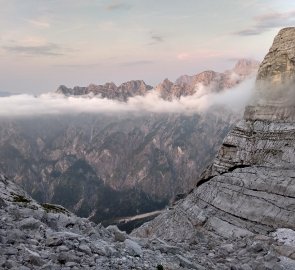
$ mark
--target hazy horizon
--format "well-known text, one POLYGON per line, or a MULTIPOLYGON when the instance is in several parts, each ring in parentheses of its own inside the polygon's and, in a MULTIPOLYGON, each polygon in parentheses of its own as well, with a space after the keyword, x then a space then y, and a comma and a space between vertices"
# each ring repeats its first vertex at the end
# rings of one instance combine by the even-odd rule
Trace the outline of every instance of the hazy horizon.
POLYGON ((295 1, 262 0, 242 1, 226 0, 201 2, 192 0, 182 2, 171 0, 156 1, 116 0, 111 1, 99 0, 66 0, 60 1, 14 0, 8 1, 0 0, 1 7, 0 14, 0 73, 0 91, 37 94, 52 91, 62 84, 72 87, 76 85, 102 84, 111 81, 117 84, 130 80, 141 79, 154 86, 166 78, 173 81, 182 74, 192 75, 205 70, 223 71, 232 67, 238 58, 250 58, 261 60, 269 48, 274 37, 280 28, 295 25, 295 1))

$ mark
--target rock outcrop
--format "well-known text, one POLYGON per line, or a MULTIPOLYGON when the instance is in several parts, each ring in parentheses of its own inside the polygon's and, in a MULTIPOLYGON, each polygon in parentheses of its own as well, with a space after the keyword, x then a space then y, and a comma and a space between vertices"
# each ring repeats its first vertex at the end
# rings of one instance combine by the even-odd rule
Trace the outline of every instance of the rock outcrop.
POLYGON ((293 27, 289 27, 281 30, 275 38, 272 46, 260 66, 257 78, 258 82, 262 81, 266 81, 272 83, 273 85, 280 86, 281 84, 288 83, 295 79, 295 51, 294 46, 295 28, 293 27))
POLYGON ((257 91, 262 91, 259 101, 253 105, 246 108, 244 117, 225 139, 213 163, 203 174, 199 180, 198 185, 187 198, 183 199, 172 208, 137 230, 136 235, 147 236, 156 236, 166 239, 181 241, 196 238, 200 231, 204 231, 209 234, 229 239, 247 237, 259 234, 269 236, 271 232, 279 228, 287 228, 295 231, 295 133, 294 105, 284 102, 284 97, 280 103, 265 96, 268 90, 278 94, 283 97, 295 90, 291 87, 295 73, 294 65, 295 41, 295 28, 288 28, 280 31, 266 57, 260 67, 257 79, 257 91), (288 87, 280 87, 283 83, 288 87), (261 89, 266 85, 268 89, 261 89))
POLYGON ((294 40, 295 32, 294 28, 285 28, 279 32, 274 41, 272 46, 261 65, 259 71, 257 78, 257 103, 264 106, 270 110, 276 109, 278 112, 272 116, 283 118, 282 119, 293 117, 294 118, 295 90, 294 92, 295 70, 295 59, 294 40))

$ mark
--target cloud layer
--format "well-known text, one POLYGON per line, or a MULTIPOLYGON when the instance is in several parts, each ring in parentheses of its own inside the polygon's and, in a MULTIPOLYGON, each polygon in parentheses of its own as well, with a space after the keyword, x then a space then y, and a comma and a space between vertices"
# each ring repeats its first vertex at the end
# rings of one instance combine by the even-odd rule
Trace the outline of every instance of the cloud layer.
POLYGON ((29 46, 19 45, 3 46, 2 48, 6 50, 7 51, 24 55, 33 56, 41 56, 39 55, 48 56, 58 56, 63 55, 63 53, 60 47, 56 44, 52 43, 47 43, 49 44, 41 45, 29 46))
POLYGON ((18 117, 37 116, 57 114, 90 113, 125 113, 129 112, 134 113, 178 113, 189 114, 209 110, 212 106, 219 105, 228 107, 231 109, 241 111, 248 104, 254 88, 255 81, 254 76, 233 88, 219 93, 209 93, 211 89, 199 86, 199 91, 193 96, 182 97, 171 101, 167 101, 160 98, 157 92, 153 91, 145 96, 138 96, 131 98, 126 102, 121 102, 113 100, 96 97, 67 97, 53 93, 43 94, 39 96, 27 95, 18 95, 0 98, 0 117, 18 117))

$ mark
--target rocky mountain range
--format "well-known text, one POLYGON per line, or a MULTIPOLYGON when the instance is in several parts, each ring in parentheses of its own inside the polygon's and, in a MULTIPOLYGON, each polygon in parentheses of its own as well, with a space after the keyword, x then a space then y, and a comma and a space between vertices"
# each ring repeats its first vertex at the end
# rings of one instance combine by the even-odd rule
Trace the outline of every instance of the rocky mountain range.
MULTIPOLYGON (((251 59, 239 59, 233 69, 225 71, 224 73, 216 72, 211 70, 202 72, 193 76, 185 75, 180 76, 174 83, 167 79, 155 87, 155 89, 164 100, 171 100, 174 98, 179 98, 182 96, 189 96, 197 93, 200 89, 200 87, 209 87, 205 91, 219 92, 225 89, 231 88, 240 83, 251 75, 255 74, 259 66, 259 62, 251 59)), ((56 92, 67 96, 81 96, 86 95, 99 96, 103 98, 113 99, 121 101, 127 101, 129 97, 139 96, 143 96, 150 92, 153 88, 152 86, 145 84, 145 82, 141 80, 136 80, 123 83, 119 86, 117 86, 112 82, 101 85, 90 84, 89 86, 85 87, 76 86, 73 88, 69 88, 63 85, 59 86, 56 92)))
POLYGON ((1 120, 0 139, 0 165, 1 171, 9 175, 35 198, 40 202, 52 202, 61 204, 81 216, 87 217, 92 216, 94 221, 100 221, 121 217, 135 215, 164 208, 178 193, 187 193, 195 184, 196 178, 213 158, 224 137, 237 117, 228 112, 219 110, 205 114, 182 115, 152 114, 139 116, 127 114, 123 115, 92 115, 36 117, 23 119, 1 120))
POLYGON ((240 83, 245 79, 254 74, 257 70, 259 66, 259 62, 254 60, 248 59, 239 59, 236 64, 232 70, 225 71, 224 73, 216 72, 211 70, 202 72, 198 74, 192 76, 184 75, 179 77, 174 83, 166 79, 161 83, 155 87, 155 89, 163 99, 170 100, 174 98, 179 98, 183 96, 188 96, 193 95, 200 92, 202 88, 206 87, 205 88, 206 93, 215 92, 219 92, 225 89, 228 89, 233 87, 240 83))
MULTIPOLYGON (((187 114, 175 113, 158 113, 82 114, 0 119, 0 170, 20 185, 35 199, 41 203, 47 202, 60 204, 82 217, 91 217, 93 221, 109 223, 122 218, 163 209, 180 194, 185 194, 194 187, 199 176, 213 158, 227 133, 240 116, 223 107, 216 107, 204 112, 187 114)), ((97 86, 67 88, 61 85, 56 93, 68 96, 95 96, 118 100, 123 102, 136 95, 143 95, 154 90, 142 81, 130 81, 117 87, 113 83, 97 86)), ((225 89, 240 82, 255 71, 256 62, 251 60, 240 60, 232 71, 224 72, 231 75, 217 75, 226 78, 234 77, 235 81, 221 86, 225 89)), ((178 96, 170 89, 169 96, 178 97, 187 95, 186 88, 201 83, 210 87, 210 91, 223 91, 214 83, 212 78, 203 74, 218 73, 211 71, 193 76, 191 81, 183 82, 178 96)))

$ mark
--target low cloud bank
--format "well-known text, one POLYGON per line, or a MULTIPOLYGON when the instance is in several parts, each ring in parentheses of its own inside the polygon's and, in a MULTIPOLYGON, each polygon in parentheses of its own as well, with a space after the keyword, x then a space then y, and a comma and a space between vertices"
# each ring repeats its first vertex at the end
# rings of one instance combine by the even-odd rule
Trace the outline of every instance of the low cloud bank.
POLYGON ((197 93, 191 96, 182 97, 171 101, 163 100, 155 90, 145 96, 138 96, 129 98, 127 102, 123 102, 97 97, 79 97, 75 96, 67 97, 58 94, 52 93, 43 94, 39 96, 28 95, 26 94, 7 97, 0 97, 0 117, 22 117, 48 115, 61 114, 86 113, 123 113, 127 112, 136 113, 178 113, 189 114, 208 110, 215 105, 225 106, 237 111, 242 111, 245 106, 249 103, 255 84, 255 78, 253 77, 232 88, 218 93, 210 93, 212 89, 203 87, 199 88, 197 93))

